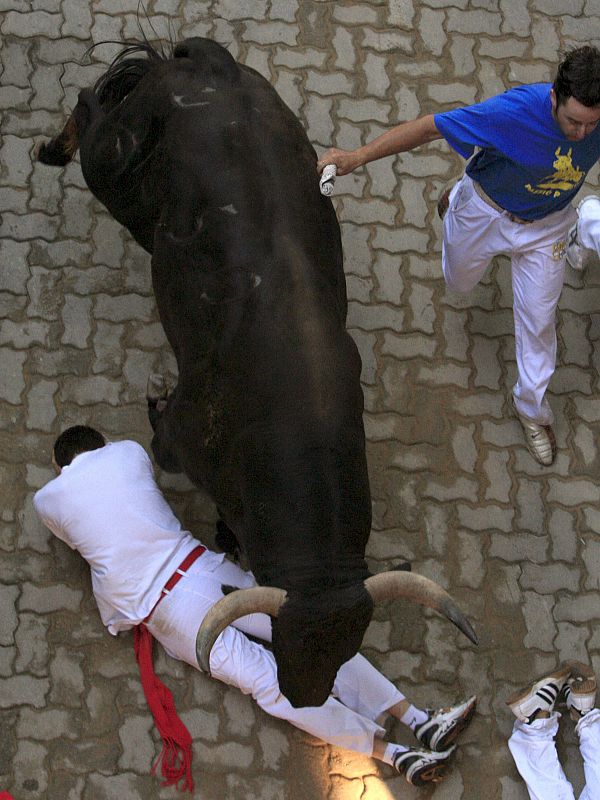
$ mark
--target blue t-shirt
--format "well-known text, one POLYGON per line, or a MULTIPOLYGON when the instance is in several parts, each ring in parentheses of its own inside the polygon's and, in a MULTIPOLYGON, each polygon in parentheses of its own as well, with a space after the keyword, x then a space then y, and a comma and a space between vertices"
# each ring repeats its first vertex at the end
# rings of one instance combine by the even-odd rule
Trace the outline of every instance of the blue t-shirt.
POLYGON ((600 157, 600 125, 581 141, 571 141, 564 136, 552 114, 550 94, 551 83, 519 86, 478 104, 435 115, 434 119, 437 130, 459 154, 470 159, 476 146, 481 148, 467 165, 467 174, 481 185, 485 192, 503 208, 524 219, 536 220, 566 207, 578 191, 587 173, 600 157))

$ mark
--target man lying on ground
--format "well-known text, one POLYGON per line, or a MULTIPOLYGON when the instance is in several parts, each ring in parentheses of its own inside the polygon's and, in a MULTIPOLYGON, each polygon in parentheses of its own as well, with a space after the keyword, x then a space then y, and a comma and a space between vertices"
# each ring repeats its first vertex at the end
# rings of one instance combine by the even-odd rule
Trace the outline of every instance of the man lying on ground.
MULTIPOLYGON (((36 493, 33 505, 46 526, 72 548, 78 550, 90 565, 93 590, 103 623, 113 635, 133 627, 144 688, 154 713, 157 700, 156 679, 150 672, 151 637, 158 639, 168 654, 199 669, 196 653, 196 635, 206 613, 223 596, 222 585, 247 588, 256 584, 252 575, 199 543, 177 520, 155 481, 151 462, 145 450, 134 441, 106 442, 101 433, 87 426, 75 426, 64 431, 55 442, 52 461, 59 475, 36 493)), ((279 690, 275 659, 268 649, 243 635, 247 633, 267 642, 271 639, 270 617, 256 613, 237 620, 220 634, 210 654, 210 674, 252 696, 263 710, 333 745, 370 755, 394 767, 409 782, 417 786, 443 778, 456 747, 455 739, 468 725, 475 711, 476 697, 450 708, 435 711, 418 709, 359 653, 340 668, 331 695, 323 706, 294 708, 279 690), (386 713, 410 727, 419 743, 415 748, 384 741, 379 719, 386 713)), ((165 741, 179 733, 179 749, 163 756, 162 773, 172 783, 183 782, 185 787, 191 787, 191 738, 178 719, 168 731, 161 731, 165 741)))

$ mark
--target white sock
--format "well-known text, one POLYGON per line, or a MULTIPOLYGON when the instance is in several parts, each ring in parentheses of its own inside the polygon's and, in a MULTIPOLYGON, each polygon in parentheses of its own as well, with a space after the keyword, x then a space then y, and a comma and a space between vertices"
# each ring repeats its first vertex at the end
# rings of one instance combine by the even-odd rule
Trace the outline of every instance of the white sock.
POLYGON ((404 746, 392 743, 388 743, 382 758, 383 762, 391 766, 395 765, 394 764, 394 760, 398 753, 406 752, 410 749, 404 746))
POLYGON ((400 719, 400 721, 414 731, 417 726, 425 722, 429 719, 429 715, 424 711, 411 704, 406 712, 400 719))

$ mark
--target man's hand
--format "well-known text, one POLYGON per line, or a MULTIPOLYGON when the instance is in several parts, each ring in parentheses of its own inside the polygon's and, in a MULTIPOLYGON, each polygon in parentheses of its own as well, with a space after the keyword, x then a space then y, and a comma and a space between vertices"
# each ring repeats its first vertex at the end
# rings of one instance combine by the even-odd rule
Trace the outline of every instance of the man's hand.
POLYGON ((331 148, 325 152, 317 162, 317 170, 320 175, 326 165, 335 164, 337 168, 337 176, 348 174, 362 164, 356 155, 356 151, 347 151, 335 148, 331 148))

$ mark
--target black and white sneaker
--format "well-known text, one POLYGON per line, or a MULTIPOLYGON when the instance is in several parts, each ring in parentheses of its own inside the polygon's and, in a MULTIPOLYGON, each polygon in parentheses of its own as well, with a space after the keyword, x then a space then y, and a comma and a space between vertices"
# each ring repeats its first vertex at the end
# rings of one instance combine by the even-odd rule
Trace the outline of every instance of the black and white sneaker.
POLYGON ((528 724, 534 721, 541 712, 552 713, 558 697, 571 674, 571 666, 565 665, 551 673, 538 679, 528 686, 514 692, 505 702, 520 721, 528 724))
POLYGON ((441 782, 447 775, 449 762, 456 748, 454 745, 453 747, 444 752, 434 752, 427 750, 420 750, 416 748, 410 748, 405 751, 401 751, 393 758, 393 765, 396 770, 405 777, 408 782, 415 786, 423 786, 429 783, 441 782))
POLYGON ((461 704, 452 707, 435 710, 425 709, 429 716, 427 721, 417 726, 414 730, 415 736, 421 743, 433 751, 440 752, 444 751, 452 744, 458 736, 470 723, 476 709, 477 697, 473 696, 461 704))
POLYGON ((565 662, 571 669, 571 675, 563 689, 562 695, 572 720, 577 722, 595 707, 597 683, 594 671, 590 666, 578 661, 573 660, 565 662))

